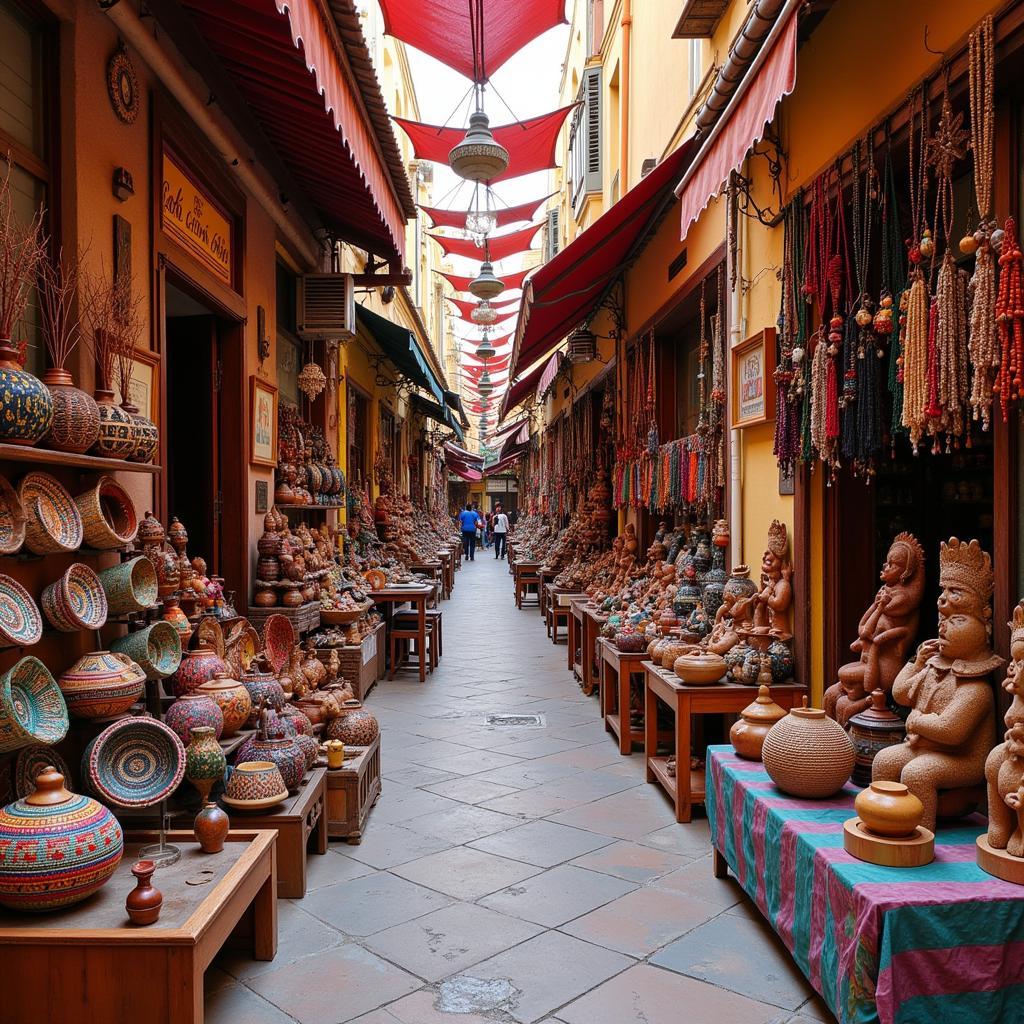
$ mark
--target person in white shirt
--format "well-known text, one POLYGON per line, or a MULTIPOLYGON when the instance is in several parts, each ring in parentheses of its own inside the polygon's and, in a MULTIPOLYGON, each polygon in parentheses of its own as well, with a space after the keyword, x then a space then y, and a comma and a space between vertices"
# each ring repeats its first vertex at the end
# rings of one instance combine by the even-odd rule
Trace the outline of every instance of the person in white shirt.
POLYGON ((495 557, 498 559, 504 557, 509 523, 508 518, 501 505, 498 505, 494 516, 492 529, 494 538, 495 557))

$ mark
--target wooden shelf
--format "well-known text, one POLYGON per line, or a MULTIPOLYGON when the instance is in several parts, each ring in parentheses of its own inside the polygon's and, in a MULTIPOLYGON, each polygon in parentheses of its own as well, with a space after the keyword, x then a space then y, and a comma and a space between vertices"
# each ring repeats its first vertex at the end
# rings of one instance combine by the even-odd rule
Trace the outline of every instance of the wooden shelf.
MULTIPOLYGON (((648 758, 648 766, 659 783, 674 801, 677 793, 677 781, 675 776, 669 775, 667 768, 668 756, 658 756, 648 758)), ((705 795, 705 773, 700 771, 690 771, 691 803, 704 803, 705 795)))
POLYGON ((63 466, 96 471, 114 471, 153 474, 159 473, 162 467, 157 465, 133 463, 122 460, 86 455, 79 455, 36 447, 0 443, 0 461, 8 461, 63 466))

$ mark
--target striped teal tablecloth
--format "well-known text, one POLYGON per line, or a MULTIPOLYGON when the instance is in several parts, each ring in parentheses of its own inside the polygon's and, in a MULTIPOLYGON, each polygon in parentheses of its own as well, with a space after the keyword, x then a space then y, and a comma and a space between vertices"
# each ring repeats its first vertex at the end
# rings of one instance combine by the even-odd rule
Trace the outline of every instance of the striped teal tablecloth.
POLYGON ((790 799, 774 786, 761 764, 737 758, 731 746, 709 747, 706 805, 714 845, 793 955, 794 960, 842 1024, 1024 1024, 1024 889, 987 875, 975 864, 975 839, 985 825, 978 815, 957 827, 938 830, 935 861, 919 869, 882 868, 853 858, 843 849, 842 822, 852 816, 856 788, 849 784, 837 797, 823 801, 790 799))

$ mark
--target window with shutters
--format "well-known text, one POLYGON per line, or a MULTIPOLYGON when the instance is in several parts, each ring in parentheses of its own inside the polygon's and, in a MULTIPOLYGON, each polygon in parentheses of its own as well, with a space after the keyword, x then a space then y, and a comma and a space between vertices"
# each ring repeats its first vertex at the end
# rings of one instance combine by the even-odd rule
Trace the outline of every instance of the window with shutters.
POLYGON ((545 249, 544 251, 545 261, 550 261, 559 250, 560 242, 560 224, 559 219, 560 211, 557 207, 547 211, 547 217, 545 239, 545 249))
POLYGON ((585 194, 602 191, 601 126, 601 69, 596 67, 585 70, 577 100, 580 104, 574 114, 570 129, 569 150, 569 183, 574 211, 578 213, 585 194))

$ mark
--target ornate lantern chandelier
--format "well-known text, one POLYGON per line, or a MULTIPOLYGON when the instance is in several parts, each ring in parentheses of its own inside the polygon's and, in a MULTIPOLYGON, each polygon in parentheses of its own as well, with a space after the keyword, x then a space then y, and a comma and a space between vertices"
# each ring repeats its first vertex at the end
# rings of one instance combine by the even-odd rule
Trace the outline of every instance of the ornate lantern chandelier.
POLYGON ((478 276, 469 283, 469 290, 477 299, 486 300, 494 298, 502 293, 505 288, 504 282, 494 275, 492 263, 489 260, 482 262, 478 276))
POLYGON ((449 165, 458 176, 468 180, 480 182, 490 181, 504 172, 509 164, 509 152, 496 141, 489 127, 489 119, 484 111, 478 109, 471 114, 469 127, 463 140, 451 149, 448 156, 449 165))
POLYGON ((316 363, 311 361, 303 366, 297 378, 297 386, 307 397, 310 402, 314 402, 324 389, 327 383, 327 378, 320 366, 316 363))
POLYGON ((485 368, 478 382, 477 389, 482 396, 490 395, 494 388, 488 370, 485 368))
POLYGON ((496 350, 490 341, 486 333, 474 353, 477 358, 485 362, 496 355, 496 350))
POLYGON ((482 239, 491 234, 497 228, 497 216, 493 210, 485 209, 468 211, 466 216, 465 229, 468 234, 482 239))
POLYGON ((497 319, 497 312, 491 307, 487 301, 483 301, 471 310, 471 318, 474 323, 484 325, 489 325, 494 323, 497 319))

